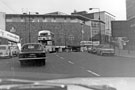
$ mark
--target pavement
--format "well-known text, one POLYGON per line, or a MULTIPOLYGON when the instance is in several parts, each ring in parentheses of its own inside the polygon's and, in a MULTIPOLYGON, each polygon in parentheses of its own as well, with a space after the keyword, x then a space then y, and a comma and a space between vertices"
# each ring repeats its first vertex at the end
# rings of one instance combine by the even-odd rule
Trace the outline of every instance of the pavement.
POLYGON ((135 51, 131 50, 130 51, 128 50, 123 50, 115 49, 115 55, 125 57, 131 58, 135 58, 135 51))

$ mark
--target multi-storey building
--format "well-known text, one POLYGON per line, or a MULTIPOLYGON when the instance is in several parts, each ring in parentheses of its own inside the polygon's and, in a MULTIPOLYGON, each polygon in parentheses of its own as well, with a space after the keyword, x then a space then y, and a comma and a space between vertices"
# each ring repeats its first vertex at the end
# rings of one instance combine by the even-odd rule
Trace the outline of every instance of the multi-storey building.
POLYGON ((135 17, 135 0, 126 0, 126 12, 127 20, 128 20, 135 17))
POLYGON ((126 10, 127 20, 119 21, 113 21, 112 24, 112 33, 113 37, 125 37, 129 40, 126 45, 127 50, 128 49, 132 49, 131 50, 135 49, 135 0, 126 0, 126 10))
MULTIPOLYGON (((68 45, 80 45, 80 41, 84 40, 86 41, 90 40, 91 34, 91 28, 89 24, 90 23, 96 23, 99 21, 95 20, 91 20, 88 18, 84 16, 78 15, 70 15, 64 14, 60 12, 52 12, 54 13, 42 14, 22 14, 6 14, 6 30, 9 31, 12 29, 10 28, 14 28, 16 32, 13 33, 15 33, 21 37, 21 40, 22 44, 25 43, 29 42, 29 39, 27 38, 31 38, 32 43, 33 42, 37 42, 38 40, 38 32, 41 30, 49 30, 53 32, 55 37, 55 44, 59 46, 68 45)), ((98 26, 99 25, 92 27, 96 30, 98 26)), ((104 25, 101 21, 101 26, 104 25)))
POLYGON ((109 40, 110 35, 111 37, 111 30, 112 32, 111 27, 111 21, 114 21, 115 20, 115 16, 105 11, 90 13, 85 12, 87 11, 83 11, 79 12, 75 12, 71 14, 78 14, 82 15, 91 19, 98 20, 99 20, 100 17, 100 21, 103 21, 105 25, 104 26, 104 30, 101 30, 101 34, 104 35, 109 36, 109 37, 105 37, 105 39, 104 37, 105 41, 109 40))

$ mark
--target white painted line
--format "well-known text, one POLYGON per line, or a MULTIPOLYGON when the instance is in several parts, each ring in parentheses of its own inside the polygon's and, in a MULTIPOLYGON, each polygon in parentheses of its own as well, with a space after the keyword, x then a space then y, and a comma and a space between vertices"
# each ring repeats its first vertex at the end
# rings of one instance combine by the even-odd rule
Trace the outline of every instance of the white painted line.
POLYGON ((96 76, 100 76, 100 75, 90 70, 85 70, 88 72, 96 76))
POLYGON ((67 61, 71 64, 75 64, 71 61, 67 61))
POLYGON ((61 57, 59 58, 63 59, 65 58, 61 57))

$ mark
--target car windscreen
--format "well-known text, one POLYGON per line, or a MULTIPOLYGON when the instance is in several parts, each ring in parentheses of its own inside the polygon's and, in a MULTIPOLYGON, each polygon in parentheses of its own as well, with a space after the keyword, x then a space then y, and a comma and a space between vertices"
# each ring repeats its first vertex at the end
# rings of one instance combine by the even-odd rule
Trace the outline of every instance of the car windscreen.
POLYGON ((24 45, 22 48, 22 51, 38 51, 42 50, 42 46, 39 44, 26 44, 28 45, 24 45))
POLYGON ((41 33, 40 36, 48 36, 48 33, 41 33))

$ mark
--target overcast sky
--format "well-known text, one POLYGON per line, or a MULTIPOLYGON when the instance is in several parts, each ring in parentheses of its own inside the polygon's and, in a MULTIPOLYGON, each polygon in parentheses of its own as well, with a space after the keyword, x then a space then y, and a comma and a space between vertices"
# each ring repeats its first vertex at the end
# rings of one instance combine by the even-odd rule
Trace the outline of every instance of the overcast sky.
POLYGON ((116 15, 116 20, 126 20, 126 7, 125 0, 0 0, 0 11, 2 12, 11 13, 15 13, 19 14, 17 13, 30 12, 28 11, 33 12, 40 12, 38 13, 42 14, 58 11, 63 12, 69 14, 75 10, 79 11, 83 11, 92 12, 97 11, 99 10, 95 10, 89 11, 89 8, 100 8, 101 11, 106 11, 114 15, 115 17, 116 15))

